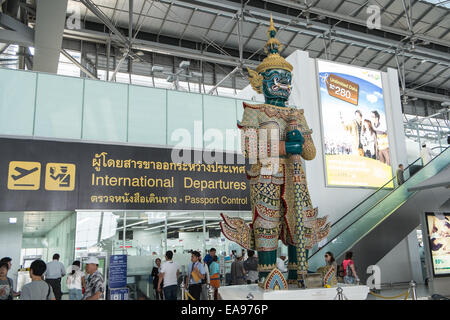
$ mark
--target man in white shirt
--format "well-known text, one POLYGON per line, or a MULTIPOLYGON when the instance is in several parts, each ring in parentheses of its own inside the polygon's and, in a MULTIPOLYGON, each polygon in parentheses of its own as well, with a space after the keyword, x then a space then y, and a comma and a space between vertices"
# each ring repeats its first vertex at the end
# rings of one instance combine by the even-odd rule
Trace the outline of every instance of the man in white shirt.
POLYGON ((62 296, 61 285, 61 278, 66 275, 66 270, 63 263, 59 261, 60 256, 57 253, 53 255, 53 261, 47 263, 46 267, 45 276, 45 281, 52 287, 56 300, 61 300, 62 296))
POLYGON ((177 300, 178 279, 179 275, 179 265, 172 261, 173 256, 173 252, 169 250, 166 253, 165 257, 166 261, 162 264, 159 276, 158 291, 163 290, 165 299, 166 300, 177 300), (162 290, 161 286, 162 281, 163 283, 163 288, 162 290))
POLYGON ((432 160, 434 156, 430 149, 427 147, 425 143, 422 146, 421 153, 422 163, 423 161, 423 166, 424 166, 432 160))

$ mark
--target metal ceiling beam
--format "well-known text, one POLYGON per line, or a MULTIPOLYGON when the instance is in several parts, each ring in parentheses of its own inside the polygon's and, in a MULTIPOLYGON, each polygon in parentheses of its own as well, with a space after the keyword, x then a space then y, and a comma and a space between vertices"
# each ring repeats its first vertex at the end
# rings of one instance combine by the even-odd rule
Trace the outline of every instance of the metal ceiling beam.
POLYGON ((62 49, 61 48, 61 53, 75 65, 83 72, 92 79, 98 80, 98 78, 85 67, 69 54, 66 50, 62 49))
POLYGON ((103 12, 103 11, 98 8, 92 1, 93 0, 80 0, 81 4, 82 3, 93 13, 101 20, 116 37, 116 41, 117 41, 123 45, 128 46, 128 40, 116 27, 113 23, 103 12))
MULTIPOLYGON (((448 68, 445 67, 438 72, 438 73, 433 75, 433 79, 429 81, 427 81, 421 84, 419 84, 413 88, 411 89, 413 90, 417 89, 421 87, 431 83, 437 80, 444 72, 448 71, 448 68)), ((414 82, 416 81, 413 81, 408 84, 410 85, 414 85, 414 82)), ((421 77, 419 77, 415 79, 417 80, 421 77)), ((408 88, 406 91, 407 91, 406 93, 408 92, 408 88)), ((432 68, 428 69, 431 70, 432 68)))
POLYGON ((412 26, 413 28, 420 22, 422 22, 422 19, 431 12, 434 8, 434 6, 429 6, 429 8, 427 10, 423 11, 423 13, 413 22, 412 26))
POLYGON ((410 83, 414 83, 421 78, 424 74, 428 74, 433 68, 437 66, 437 64, 433 64, 418 76, 412 80, 411 79, 410 83))
MULTIPOLYGON (((327 10, 320 8, 310 8, 309 12, 320 15, 323 15, 332 18, 352 23, 366 27, 366 19, 360 19, 343 14, 340 14, 336 12, 327 10)), ((297 9, 302 10, 307 7, 302 4, 297 2, 286 0, 264 0, 267 2, 278 4, 284 6, 291 7, 297 9)), ((399 29, 388 26, 382 25, 380 30, 404 36, 410 36, 409 31, 399 29)), ((445 46, 448 46, 448 43, 439 39, 422 35, 415 35, 418 39, 431 42, 445 46)), ((386 5, 384 10, 381 11, 386 12, 389 8, 395 1, 391 0, 391 2, 386 5)), ((214 0, 209 2, 215 2, 214 0)), ((430 6, 434 6, 431 3, 430 6)))
MULTIPOLYGON (((434 23, 429 26, 426 30, 422 31, 423 34, 430 32, 430 31, 438 26, 443 21, 445 21, 445 19, 443 19, 449 15, 449 12, 446 12, 442 15, 437 19, 436 19, 434 23)), ((445 46, 449 47, 448 43, 447 41, 445 46)), ((416 38, 423 40, 419 37, 416 38)))
MULTIPOLYGON (((226 65, 235 66, 239 66, 239 58, 237 57, 227 56, 204 51, 202 52, 198 50, 172 45, 165 44, 141 39, 136 39, 133 43, 132 47, 133 49, 173 56, 177 56, 189 59, 206 61, 212 63, 216 63, 226 65)), ((65 37, 71 39, 85 40, 90 38, 90 41, 106 44, 109 38, 109 35, 102 32, 93 31, 84 29, 77 30, 69 29, 65 29, 65 37)), ((246 60, 245 64, 253 68, 255 68, 260 62, 256 60, 246 60)))
MULTIPOLYGON (((261 23, 269 25, 269 19, 272 14, 275 24, 292 32, 302 32, 308 35, 315 36, 319 33, 328 32, 330 27, 328 24, 315 21, 313 28, 306 28, 306 19, 300 19, 299 23, 294 26, 293 25, 287 26, 291 21, 295 17, 277 12, 272 13, 262 8, 250 7, 248 3, 246 7, 247 12, 250 11, 253 17, 246 17, 247 22, 261 23)), ((335 36, 335 40, 344 43, 353 43, 362 46, 371 46, 371 48, 381 51, 390 50, 393 54, 396 48, 402 47, 403 43, 393 40, 359 32, 339 27, 334 27, 333 30, 335 36)), ((194 6, 200 9, 213 13, 220 13, 225 16, 233 17, 241 4, 226 0, 217 1, 195 0, 170 0, 175 4, 184 7, 190 7, 194 6)), ((405 53, 409 56, 417 56, 423 59, 435 59, 450 66, 450 58, 443 58, 442 52, 436 51, 421 47, 416 47, 414 53, 405 53)), ((299 9, 304 8, 304 6, 289 2, 294 7, 299 9)), ((278 0, 272 0, 268 2, 279 3, 283 3, 286 1, 278 0)), ((440 41, 442 45, 448 46, 448 42, 440 41)), ((403 35, 410 36, 409 32, 403 32, 403 35)), ((339 17, 339 19, 345 20, 345 16, 339 17)), ((168 0, 159 0, 162 2, 168 2, 168 0)), ((416 37, 421 39, 424 37, 416 37)))
POLYGON ((186 31, 190 25, 191 22, 193 17, 197 10, 198 9, 194 8, 193 9, 187 22, 187 24, 186 24, 184 29, 179 37, 180 41, 182 40, 186 31))
POLYGON ((0 12, 0 26, 7 29, 0 29, 0 42, 7 44, 16 44, 20 46, 30 47, 35 45, 34 44, 35 30, 25 25, 19 21, 11 17, 4 13, 0 12))

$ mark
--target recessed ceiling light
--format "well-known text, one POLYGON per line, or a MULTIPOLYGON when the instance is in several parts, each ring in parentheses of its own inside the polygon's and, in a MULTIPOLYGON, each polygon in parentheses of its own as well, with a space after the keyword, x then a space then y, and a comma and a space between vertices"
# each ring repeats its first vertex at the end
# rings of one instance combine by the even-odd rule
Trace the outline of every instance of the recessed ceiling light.
POLYGON ((9 223, 12 224, 16 224, 17 222, 17 218, 15 217, 9 217, 9 223))

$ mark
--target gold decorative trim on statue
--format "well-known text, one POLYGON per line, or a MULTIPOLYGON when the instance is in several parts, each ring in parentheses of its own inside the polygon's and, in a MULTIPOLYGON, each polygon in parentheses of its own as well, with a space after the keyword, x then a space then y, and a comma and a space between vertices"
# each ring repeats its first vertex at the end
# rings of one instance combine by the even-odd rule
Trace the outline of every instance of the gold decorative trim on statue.
POLYGON ((288 283, 279 269, 275 268, 269 273, 262 284, 259 284, 266 290, 287 290, 288 288, 288 283))
POLYGON ((266 264, 262 264, 264 265, 258 265, 257 270, 259 272, 269 272, 276 268, 276 264, 272 264, 268 265, 266 264))
POLYGON ((247 69, 249 73, 249 80, 252 87, 257 93, 262 94, 262 86, 263 78, 260 74, 269 69, 282 69, 287 71, 292 72, 293 66, 282 57, 278 52, 283 46, 275 36, 277 31, 274 25, 272 15, 270 21, 270 26, 267 32, 268 40, 266 44, 264 49, 267 55, 263 60, 256 68, 256 72, 248 68, 247 69))
POLYGON ((248 78, 252 87, 258 94, 262 94, 263 93, 262 88, 263 76, 259 74, 255 71, 247 67, 247 70, 249 74, 249 78, 248 78))

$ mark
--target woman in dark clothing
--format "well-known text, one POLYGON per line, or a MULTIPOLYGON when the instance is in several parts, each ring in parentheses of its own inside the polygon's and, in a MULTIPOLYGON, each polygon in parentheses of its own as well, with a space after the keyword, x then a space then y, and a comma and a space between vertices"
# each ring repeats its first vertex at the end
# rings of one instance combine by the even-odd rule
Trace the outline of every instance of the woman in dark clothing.
MULTIPOLYGON (((161 259, 157 258, 155 261, 156 266, 153 267, 151 276, 153 280, 153 287, 155 291, 155 296, 156 300, 163 300, 163 292, 162 290, 158 292, 158 286, 159 276, 161 265, 161 259)), ((161 284, 161 287, 163 287, 163 281, 161 284)))
POLYGON ((244 263, 244 269, 246 270, 247 274, 247 284, 258 283, 258 272, 257 268, 258 264, 258 258, 254 256, 255 252, 252 250, 248 250, 248 258, 244 263))

